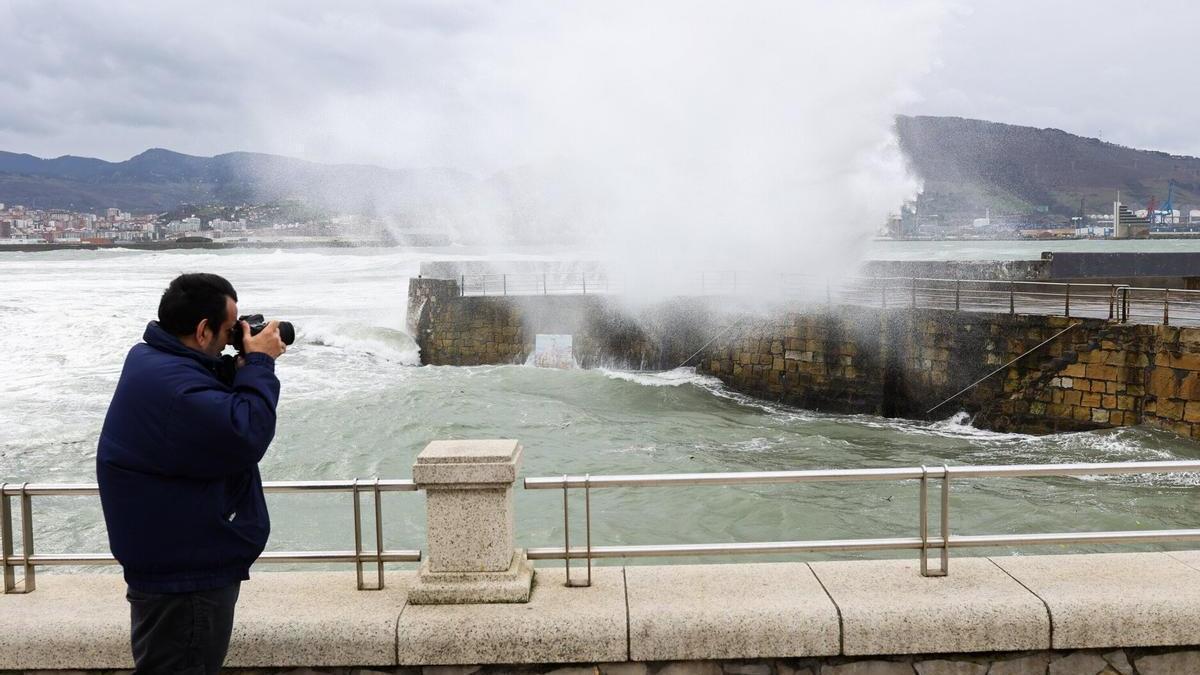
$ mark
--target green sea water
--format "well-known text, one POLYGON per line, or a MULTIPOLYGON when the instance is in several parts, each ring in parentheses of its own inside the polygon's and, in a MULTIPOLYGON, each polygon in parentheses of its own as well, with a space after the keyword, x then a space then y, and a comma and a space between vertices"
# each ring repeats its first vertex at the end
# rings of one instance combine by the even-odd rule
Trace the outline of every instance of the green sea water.
MULTIPOLYGON (((619 474, 1060 462, 1199 459, 1200 445, 1162 432, 1138 428, 1036 437, 976 430, 966 416, 948 409, 945 420, 926 422, 814 413, 747 399, 686 368, 659 373, 542 369, 526 366, 420 367, 416 345, 404 329, 407 281, 422 260, 487 257, 471 250, 383 250, 272 252, 65 252, 0 256, 0 327, 0 482, 93 482, 96 438, 125 353, 138 340, 166 283, 178 272, 203 270, 225 274, 238 287, 241 309, 293 320, 299 328, 298 344, 277 363, 282 389, 277 437, 261 466, 265 480, 408 478, 420 449, 432 439, 516 438, 525 446, 523 475, 619 474)), ((595 545, 693 543, 915 536, 918 486, 911 482, 595 490, 591 504, 595 545)), ((952 487, 952 529, 959 534, 982 534, 1196 527, 1200 479, 1194 474, 1108 478, 1055 478, 957 481, 952 487)), ((268 498, 274 519, 270 550, 347 549, 353 545, 349 495, 279 495, 268 498)), ((36 539, 38 552, 105 552, 106 536, 95 497, 36 499, 36 539)), ((518 541, 523 547, 562 545, 562 492, 516 490, 518 541)), ((393 493, 384 496, 385 545, 394 549, 423 547, 424 509, 420 493, 393 493)), ((582 498, 572 502, 574 536, 583 532, 582 498)), ((557 254, 506 253, 533 259, 557 254)), ((1053 547, 1057 550, 1098 550, 1103 547, 1053 547)))

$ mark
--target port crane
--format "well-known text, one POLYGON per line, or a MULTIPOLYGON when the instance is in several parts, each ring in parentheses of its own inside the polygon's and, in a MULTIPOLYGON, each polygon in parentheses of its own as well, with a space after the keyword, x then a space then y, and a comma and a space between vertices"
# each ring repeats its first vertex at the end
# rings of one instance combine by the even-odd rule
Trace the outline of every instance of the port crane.
POLYGON ((1172 224, 1173 216, 1173 197, 1174 179, 1169 181, 1167 198, 1160 208, 1156 208, 1151 203, 1151 208, 1152 222, 1159 224, 1172 224))

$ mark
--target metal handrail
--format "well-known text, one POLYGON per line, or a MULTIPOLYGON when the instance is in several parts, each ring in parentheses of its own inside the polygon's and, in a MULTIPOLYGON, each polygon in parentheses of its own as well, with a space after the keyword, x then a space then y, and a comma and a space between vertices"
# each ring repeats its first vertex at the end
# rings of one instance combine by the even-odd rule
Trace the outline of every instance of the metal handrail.
POLYGON ((459 297, 526 295, 565 295, 580 294, 585 295, 606 294, 611 292, 610 281, 607 274, 600 272, 533 272, 528 273, 485 273, 459 276, 459 297))
MULTIPOLYGON (((1034 312, 1042 315, 1085 316, 1128 322, 1131 317, 1149 318, 1161 316, 1163 325, 1181 319, 1190 324, 1200 324, 1200 290, 1143 288, 1125 284, 1060 281, 959 279, 930 277, 860 276, 835 281, 802 274, 755 275, 737 271, 700 272, 690 289, 702 296, 717 296, 755 289, 790 299, 803 298, 887 308, 917 308, 980 311, 1034 312), (1171 304, 1191 310, 1183 318, 1171 311, 1171 304)), ((604 272, 527 273, 459 275, 459 294, 463 296, 589 295, 613 293, 613 280, 604 272)))
POLYGON ((1012 280, 995 280, 907 277, 856 277, 843 280, 836 285, 803 275, 791 275, 789 285, 784 285, 791 297, 818 297, 823 287, 825 303, 832 303, 836 297, 838 301, 888 308, 945 309, 976 311, 1006 311, 1010 314, 1033 311, 1043 315, 1073 316, 1072 300, 1075 301, 1074 316, 1091 314, 1097 318, 1117 319, 1118 284, 1012 280))
POLYGON ((525 489, 555 489, 568 488, 641 487, 766 484, 814 482, 913 480, 926 475, 930 478, 954 477, 961 478, 1074 476, 1185 472, 1200 471, 1200 459, 1138 462, 959 466, 805 470, 785 471, 705 473, 604 475, 548 477, 528 477, 523 480, 525 489))
POLYGON ((1151 308, 1147 312, 1148 316, 1157 316, 1161 313, 1163 325, 1170 325, 1172 316, 1171 309, 1172 301, 1177 309, 1181 306, 1200 312, 1200 290, 1192 289, 1162 288, 1145 288, 1126 286, 1121 289, 1119 305, 1122 309, 1120 320, 1124 323, 1129 322, 1131 316, 1137 313, 1135 303, 1138 295, 1148 296, 1144 298, 1151 308))
MULTIPOLYGON (((384 586, 384 563, 403 562, 420 562, 421 550, 388 550, 384 548, 381 497, 383 492, 412 492, 418 489, 412 480, 347 480, 291 481, 270 481, 263 484, 264 492, 270 494, 327 493, 351 493, 354 517, 355 549, 351 550, 264 552, 257 561, 267 563, 354 563, 356 570, 358 590, 381 590, 384 586), (361 523, 361 494, 370 491, 374 497, 374 522, 375 550, 364 550, 361 523), (369 563, 376 564, 376 580, 372 587, 364 581, 364 566, 369 563)), ((36 566, 112 565, 118 562, 112 555, 100 553, 74 553, 34 554, 32 502, 33 496, 99 496, 97 483, 26 483, 20 484, 0 483, 0 566, 3 570, 4 593, 28 593, 36 589, 36 566), (12 531, 12 501, 14 497, 20 499, 20 519, 22 527, 21 554, 14 553, 15 542, 12 531), (23 580, 19 585, 14 575, 17 567, 23 567, 23 580)))
POLYGON ((853 278, 867 280, 894 281, 927 281, 969 284, 1022 284, 1046 286, 1065 286, 1107 288, 1115 285, 1120 286, 1120 284, 1084 282, 1067 282, 1009 279, 998 280, 978 279, 961 279, 942 277, 902 277, 880 276, 864 276, 853 278))
POLYGON ((1095 475, 1125 475, 1151 473, 1200 472, 1200 460, 1147 461, 1143 462, 948 466, 748 472, 536 477, 524 478, 524 489, 562 489, 564 522, 569 522, 569 489, 584 489, 587 514, 587 547, 570 547, 569 530, 564 530, 564 546, 526 549, 530 560, 564 560, 568 585, 590 585, 592 559, 708 555, 902 550, 919 550, 922 576, 942 576, 948 574, 950 548, 1060 544, 1149 543, 1200 541, 1200 529, 979 535, 951 535, 949 523, 949 484, 952 479, 985 478, 1060 477, 1095 475), (608 488, 753 485, 829 482, 900 481, 915 480, 920 481, 918 536, 862 539, 617 546, 591 546, 591 489, 608 488), (929 534, 928 484, 931 480, 941 480, 940 534, 929 534), (570 564, 571 559, 587 559, 588 582, 580 584, 572 582, 570 564), (936 568, 929 567, 929 551, 940 552, 940 565, 936 568))

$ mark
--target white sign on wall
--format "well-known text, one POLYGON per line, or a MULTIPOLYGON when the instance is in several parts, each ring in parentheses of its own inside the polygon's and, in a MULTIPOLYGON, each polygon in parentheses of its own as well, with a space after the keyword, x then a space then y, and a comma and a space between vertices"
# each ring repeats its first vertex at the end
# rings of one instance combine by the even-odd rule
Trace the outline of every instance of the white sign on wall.
POLYGON ((573 335, 536 334, 532 364, 539 367, 560 368, 575 368, 575 363, 573 356, 573 335))

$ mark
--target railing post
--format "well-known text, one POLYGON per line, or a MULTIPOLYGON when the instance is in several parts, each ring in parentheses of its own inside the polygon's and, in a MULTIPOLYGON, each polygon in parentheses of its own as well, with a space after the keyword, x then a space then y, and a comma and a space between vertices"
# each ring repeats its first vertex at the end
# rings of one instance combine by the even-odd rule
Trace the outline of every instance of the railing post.
POLYGON ((11 498, 5 493, 6 483, 0 483, 0 565, 2 565, 3 587, 3 593, 7 594, 15 591, 15 570, 9 564, 14 552, 11 519, 11 498))
POLYGON ((361 490, 358 479, 354 479, 352 486, 352 500, 354 524, 355 556, 356 577, 358 590, 380 590, 384 588, 384 568, 382 560, 383 549, 382 536, 381 511, 379 482, 377 477, 374 481, 373 491, 375 516, 376 550, 373 556, 364 554, 361 526, 361 490), (369 558, 374 558, 377 564, 377 578, 374 586, 367 586, 364 580, 364 564, 369 558))
POLYGON ((1164 289, 1163 308, 1163 325, 1169 325, 1169 295, 1170 291, 1169 287, 1164 289))
POLYGON ((465 274, 460 275, 460 297, 465 297, 465 274))
POLYGON ((1010 296, 1010 315, 1015 314, 1015 282, 1010 280, 1009 286, 1010 296))
POLYGON ((949 549, 950 538, 949 515, 950 476, 948 466, 943 464, 943 477, 941 495, 940 528, 942 537, 941 562, 940 576, 948 575, 949 549))
POLYGON ((586 475, 584 483, 585 494, 586 559, 587 563, 587 577, 585 582, 581 583, 572 580, 570 563, 571 559, 569 512, 569 497, 568 476, 564 474, 563 479, 564 556, 565 578, 565 585, 569 587, 590 587, 592 583, 592 555, 590 509, 590 474, 586 475))
POLYGON ((31 496, 26 491, 28 483, 23 483, 20 490, 20 497, 22 532, 22 546, 24 561, 23 593, 29 593, 36 589, 35 567, 30 561, 34 553, 34 538, 32 515, 32 505, 31 496))
POLYGON ((467 604, 529 601, 534 569, 523 550, 514 548, 512 489, 522 457, 522 447, 517 440, 462 440, 458 441, 433 441, 419 454, 413 466, 413 482, 427 493, 427 557, 407 595, 410 604, 467 604))
POLYGON ((1113 320, 1114 316, 1114 307, 1116 299, 1116 285, 1110 285, 1109 309, 1108 320, 1113 320))
POLYGON ((1070 291, 1071 287, 1070 283, 1067 283, 1065 293, 1065 317, 1070 318, 1070 291))
POLYGON ((377 561, 377 588, 381 590, 384 586, 384 571, 383 554, 384 550, 383 539, 382 515, 380 482, 377 476, 373 482, 373 494, 375 514, 375 526, 377 561))
POLYGON ((6 484, 0 484, 0 549, 0 564, 3 564, 3 593, 32 593, 36 588, 36 578, 34 565, 30 561, 34 553, 31 495, 26 492, 28 483, 23 483, 19 489, 20 511, 22 538, 23 578, 19 590, 16 582, 14 557, 14 540, 12 526, 11 496, 5 493, 6 484))
POLYGON ((960 299, 961 283, 961 279, 955 279, 955 310, 958 311, 960 310, 960 299))
POLYGON ((507 296, 507 273, 502 274, 502 292, 503 296, 507 296))
POLYGON ((940 562, 940 569, 930 570, 928 563, 929 538, 928 515, 928 467, 921 466, 922 475, 920 480, 919 529, 921 542, 920 559, 920 572, 922 576, 929 577, 947 576, 948 572, 949 528, 948 515, 949 473, 947 467, 943 466, 943 477, 940 520, 940 527, 942 540, 940 562))
POLYGON ((543 272, 543 294, 548 295, 547 277, 547 273, 543 272))
POLYGON ((928 550, 929 546, 928 535, 928 502, 927 498, 928 488, 928 469, 923 465, 921 469, 922 473, 919 484, 919 536, 921 541, 920 558, 920 572, 922 576, 929 576, 928 563, 928 550))
POLYGON ((581 273, 582 293, 584 295, 588 294, 587 293, 586 276, 586 272, 581 273))

